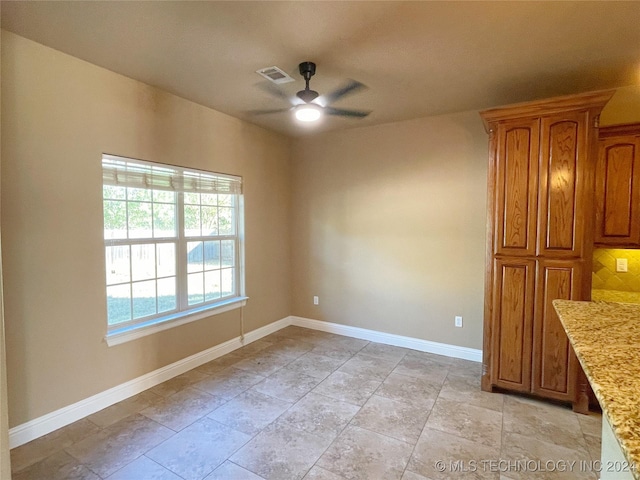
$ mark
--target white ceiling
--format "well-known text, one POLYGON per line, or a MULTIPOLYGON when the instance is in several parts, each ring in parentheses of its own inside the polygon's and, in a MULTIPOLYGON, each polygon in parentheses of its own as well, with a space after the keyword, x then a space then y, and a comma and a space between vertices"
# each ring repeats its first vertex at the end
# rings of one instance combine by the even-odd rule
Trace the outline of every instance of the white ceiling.
POLYGON ((56 49, 236 117, 291 135, 385 123, 439 114, 484 108, 539 98, 640 83, 640 2, 593 1, 589 2, 495 2, 473 1, 372 2, 172 1, 119 2, 115 1, 3 1, 1 7, 3 28, 56 49), (296 69, 301 61, 315 61, 318 69, 310 87, 326 94, 352 77, 370 88, 340 100, 335 107, 372 110, 372 115, 362 120, 328 117, 312 129, 300 127, 289 112, 251 117, 247 111, 287 107, 284 99, 269 95, 258 84, 269 83, 254 72, 263 67, 277 65, 298 80, 280 87, 290 96, 305 86, 296 69))

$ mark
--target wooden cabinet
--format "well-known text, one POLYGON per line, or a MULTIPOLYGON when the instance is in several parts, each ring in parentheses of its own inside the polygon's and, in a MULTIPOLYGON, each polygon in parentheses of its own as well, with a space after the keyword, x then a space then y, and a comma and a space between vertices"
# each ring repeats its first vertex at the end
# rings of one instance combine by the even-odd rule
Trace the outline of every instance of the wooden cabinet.
POLYGON ((614 92, 606 91, 563 97, 484 111, 481 115, 490 134, 490 152, 488 182, 488 230, 482 387, 486 390, 505 389, 573 403, 576 410, 585 410, 587 404, 579 365, 551 302, 557 298, 579 300, 589 298, 591 257, 593 244, 593 195, 597 146, 597 117, 614 92))
POLYGON ((537 261, 535 313, 533 325, 533 364, 532 393, 545 397, 571 402, 576 398, 576 382, 571 380, 577 378, 579 364, 559 319, 552 304, 553 299, 580 300, 581 273, 583 269, 580 260, 552 260, 545 259, 537 261))
POLYGON ((553 115, 541 118, 541 140, 539 193, 538 223, 539 229, 537 254, 544 257, 563 258, 573 258, 582 256, 585 232, 584 214, 591 214, 582 202, 586 192, 581 184, 586 181, 593 170, 594 159, 588 154, 587 133, 592 132, 592 138, 595 138, 595 128, 589 127, 589 111, 576 111, 553 115))
POLYGON ((496 187, 497 229, 495 251, 503 255, 526 256, 535 255, 537 190, 538 174, 539 139, 539 123, 537 119, 506 122, 497 126, 496 158, 500 160, 496 164, 496 177, 499 183, 496 187))
POLYGON ((599 152, 596 170, 596 206, 595 243, 602 246, 619 246, 640 247, 640 124, 629 124, 600 128, 599 139, 599 152))
POLYGON ((496 323, 492 343, 492 350, 497 353, 493 359, 493 382, 496 386, 511 390, 525 392, 530 391, 531 385, 532 324, 533 318, 535 283, 535 261, 519 258, 517 259, 496 259, 494 267, 495 282, 494 280, 493 302, 495 306, 495 314, 501 321, 496 323))

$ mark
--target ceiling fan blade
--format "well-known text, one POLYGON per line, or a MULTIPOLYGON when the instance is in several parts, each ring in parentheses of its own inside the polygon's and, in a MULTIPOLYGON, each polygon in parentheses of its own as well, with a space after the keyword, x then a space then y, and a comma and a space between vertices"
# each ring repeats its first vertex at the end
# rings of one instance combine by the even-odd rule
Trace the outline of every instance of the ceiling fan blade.
POLYGON ((326 105, 330 105, 342 98, 358 91, 367 89, 366 85, 354 80, 349 80, 346 84, 339 88, 328 94, 323 96, 323 99, 326 105))
POLYGON ((291 110, 290 106, 287 108, 271 109, 257 110, 253 110, 246 112, 248 114, 254 116, 269 114, 282 113, 291 110))
POLYGON ((282 99, 290 103, 292 102, 291 97, 277 87, 270 83, 258 83, 257 85, 260 89, 274 97, 282 99))
POLYGON ((367 111, 349 110, 330 107, 326 107, 322 110, 328 115, 341 116, 346 117, 359 118, 363 118, 369 115, 372 111, 367 111))

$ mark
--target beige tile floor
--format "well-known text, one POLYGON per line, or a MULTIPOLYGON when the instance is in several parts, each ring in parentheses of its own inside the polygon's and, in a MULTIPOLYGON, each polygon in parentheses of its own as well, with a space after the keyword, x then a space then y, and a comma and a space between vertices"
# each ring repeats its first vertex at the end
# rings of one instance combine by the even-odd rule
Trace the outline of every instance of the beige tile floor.
POLYGON ((456 478, 510 480, 541 479, 597 479, 594 462, 599 459, 601 418, 597 415, 576 415, 568 408, 512 395, 492 394, 480 391, 480 364, 296 327, 283 330, 11 451, 13 479, 208 480, 313 479, 317 480, 376 479, 432 480, 456 478))

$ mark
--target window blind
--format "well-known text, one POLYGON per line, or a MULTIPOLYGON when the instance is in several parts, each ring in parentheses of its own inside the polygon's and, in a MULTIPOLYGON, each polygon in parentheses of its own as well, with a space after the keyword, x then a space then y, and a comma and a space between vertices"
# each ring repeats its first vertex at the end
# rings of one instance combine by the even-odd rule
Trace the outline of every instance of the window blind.
POLYGON ((222 174, 213 174, 193 169, 187 169, 170 165, 160 166, 139 160, 129 159, 123 160, 123 157, 117 157, 104 154, 102 158, 103 184, 117 186, 182 192, 218 194, 242 194, 242 177, 222 174))

